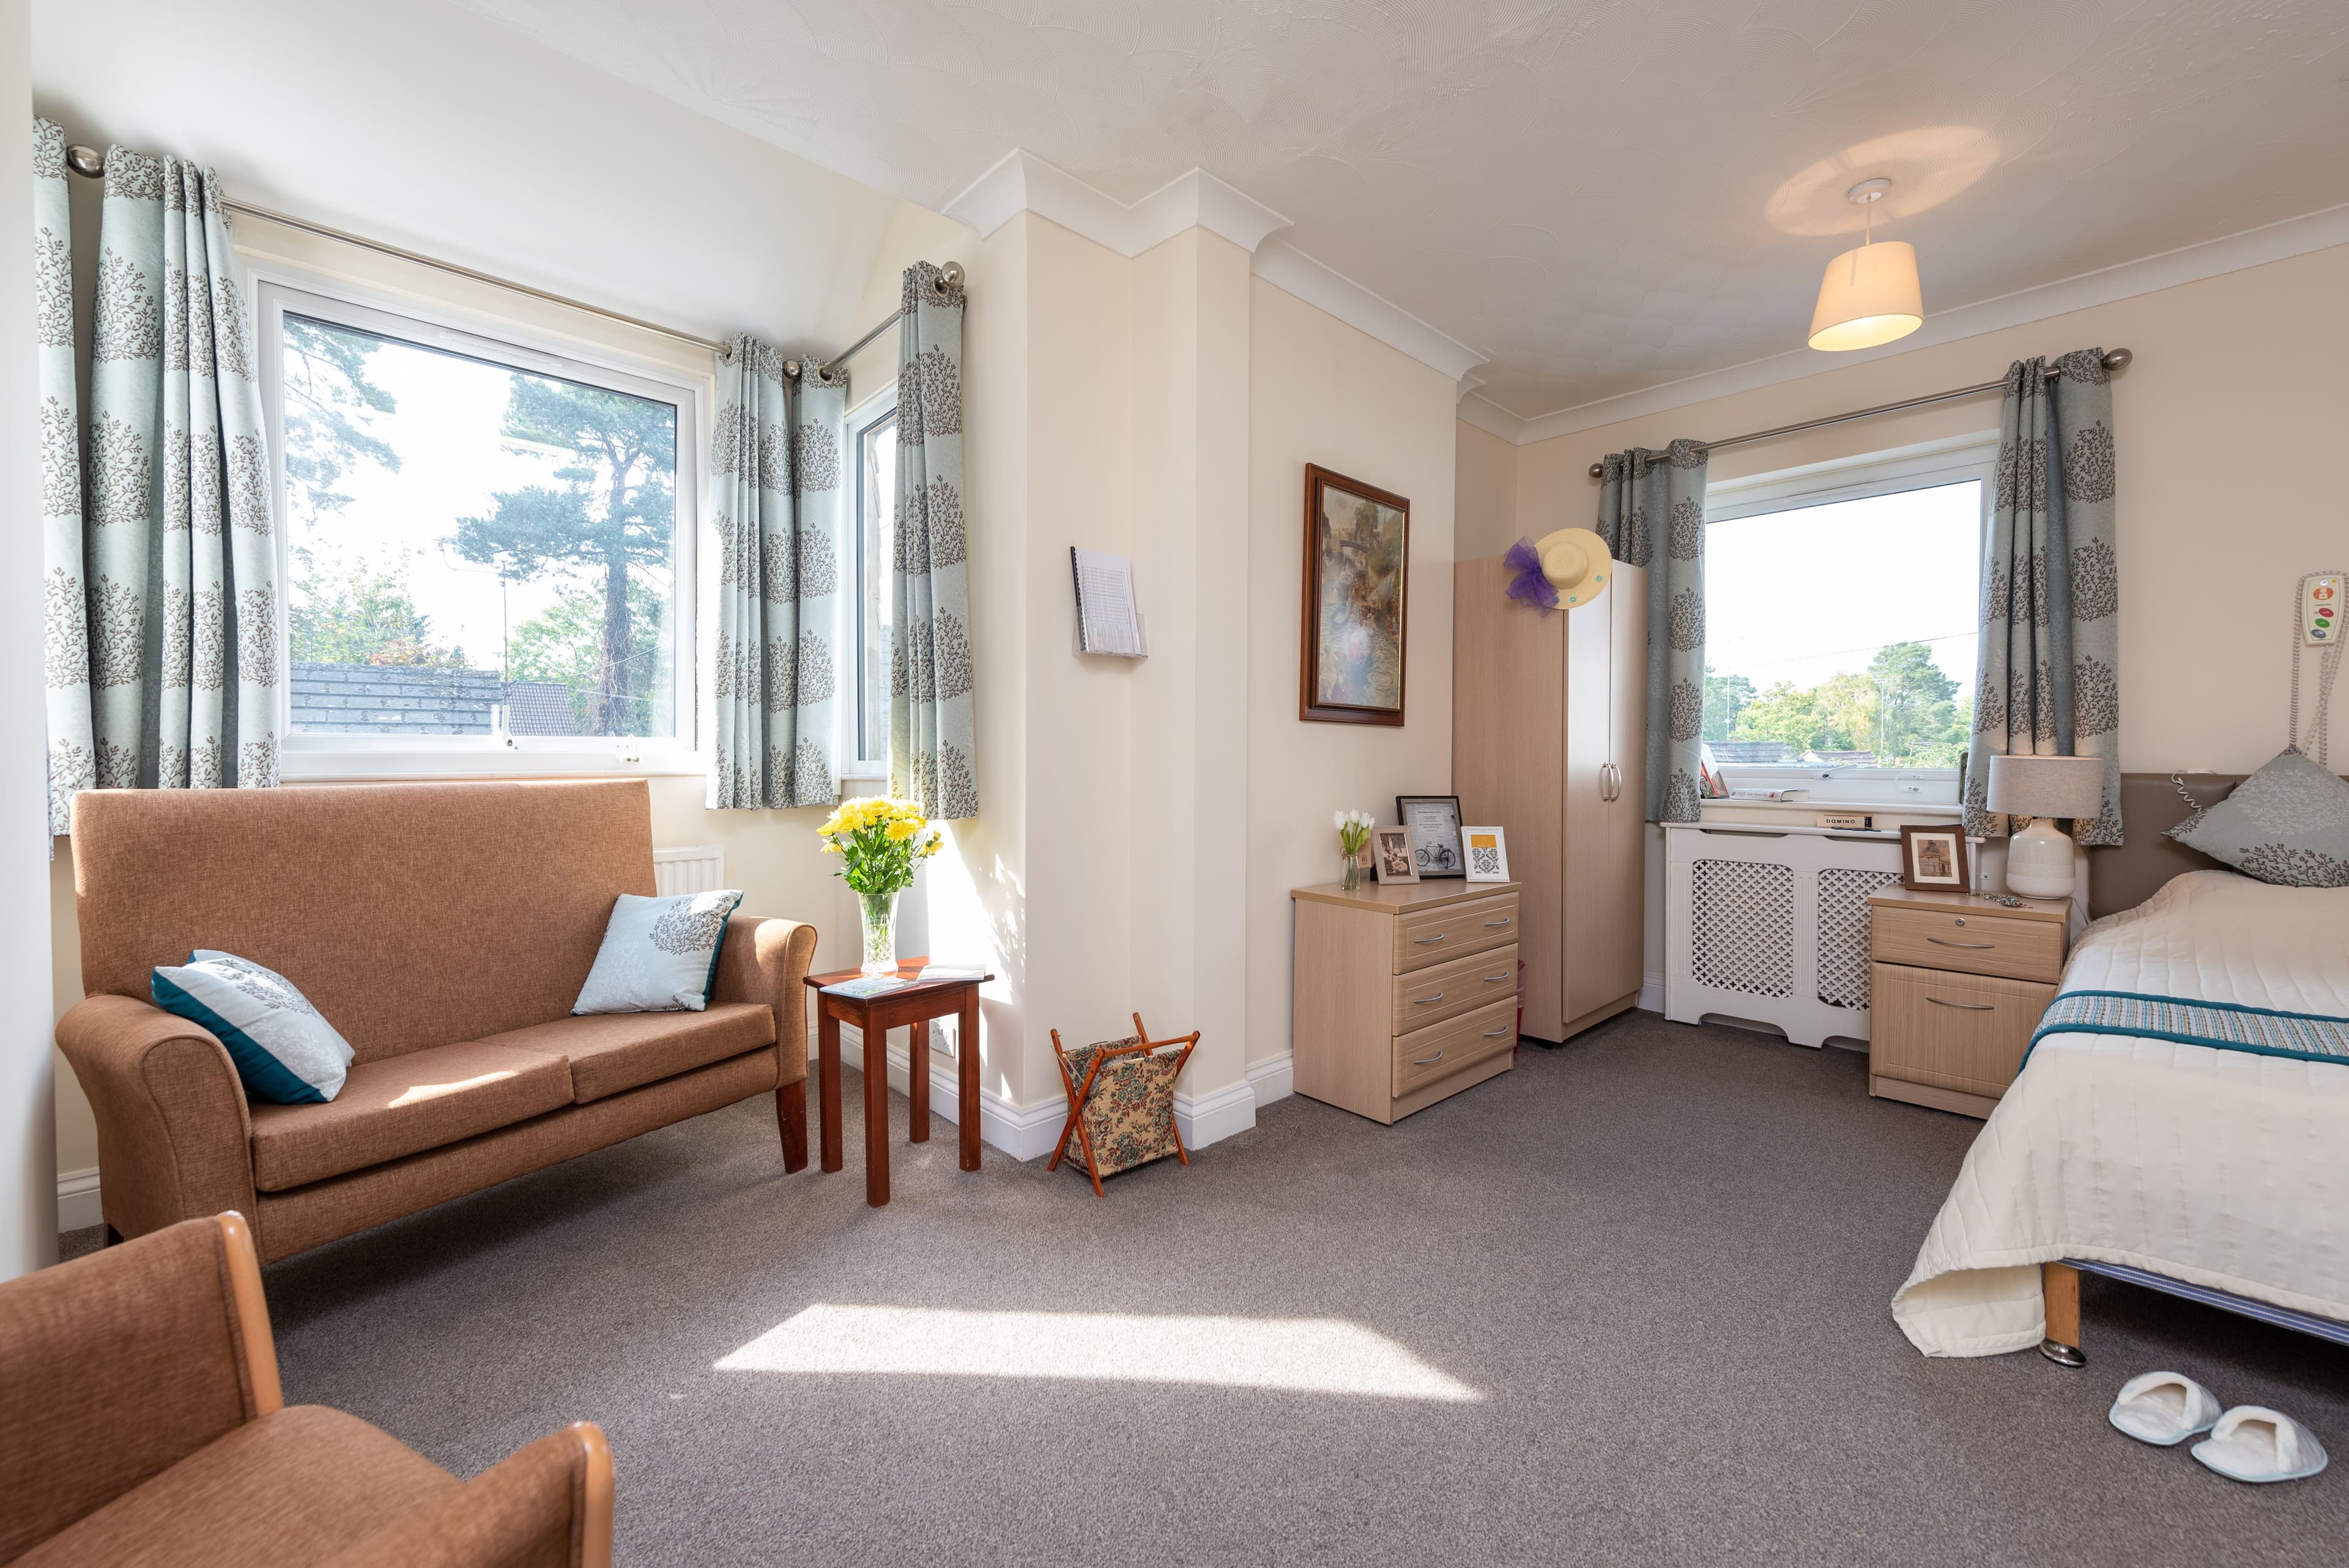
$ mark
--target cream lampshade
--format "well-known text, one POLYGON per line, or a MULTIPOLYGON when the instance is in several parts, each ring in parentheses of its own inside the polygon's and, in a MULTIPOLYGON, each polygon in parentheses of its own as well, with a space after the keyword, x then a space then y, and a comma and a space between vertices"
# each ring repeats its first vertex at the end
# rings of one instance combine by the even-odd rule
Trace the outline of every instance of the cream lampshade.
POLYGON ((2075 890, 2074 841, 2054 826, 2054 819, 2094 820, 2102 810, 2106 762, 2102 758, 2011 755, 1991 757, 1985 807, 1990 812, 2033 819, 2010 840, 2006 880, 2010 892, 2026 896, 2069 897, 2075 890))
POLYGON ((1878 177, 1854 185, 1846 196, 1867 213, 1863 245, 1836 257, 1825 270, 1808 339, 1809 347, 1825 351, 1851 351, 1890 342, 1918 330, 1922 323, 1921 291, 1914 247, 1904 242, 1872 242, 1872 206, 1888 194, 1892 181, 1878 177))

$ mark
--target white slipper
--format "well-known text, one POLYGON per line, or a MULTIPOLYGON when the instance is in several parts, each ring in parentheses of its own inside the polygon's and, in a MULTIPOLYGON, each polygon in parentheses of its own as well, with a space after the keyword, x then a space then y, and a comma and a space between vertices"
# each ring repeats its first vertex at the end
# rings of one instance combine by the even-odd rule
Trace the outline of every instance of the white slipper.
POLYGON ((2127 1436, 2156 1446, 2174 1446, 2188 1438, 2210 1429, 2220 1420, 2221 1408, 2216 1398, 2202 1385, 2176 1372, 2154 1371, 2137 1376, 2123 1386, 2107 1416, 2111 1425, 2127 1436))
POLYGON ((2194 1447, 2191 1454, 2206 1467, 2237 1480, 2258 1483, 2296 1480, 2313 1476, 2326 1468, 2328 1456, 2313 1433, 2297 1421, 2272 1409, 2253 1406, 2238 1406, 2220 1415, 2209 1439, 2194 1447))

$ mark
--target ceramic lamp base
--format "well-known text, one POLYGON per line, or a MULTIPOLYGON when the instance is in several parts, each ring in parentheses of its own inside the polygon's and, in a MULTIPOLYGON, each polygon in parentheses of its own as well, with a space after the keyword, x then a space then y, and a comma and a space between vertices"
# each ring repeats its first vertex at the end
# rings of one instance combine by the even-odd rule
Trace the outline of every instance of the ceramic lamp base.
POLYGON ((2005 880, 2009 892, 2021 896, 2050 898, 2072 896, 2075 891, 2075 842, 2048 819, 2033 819, 2027 827, 2014 833, 2009 842, 2005 880))

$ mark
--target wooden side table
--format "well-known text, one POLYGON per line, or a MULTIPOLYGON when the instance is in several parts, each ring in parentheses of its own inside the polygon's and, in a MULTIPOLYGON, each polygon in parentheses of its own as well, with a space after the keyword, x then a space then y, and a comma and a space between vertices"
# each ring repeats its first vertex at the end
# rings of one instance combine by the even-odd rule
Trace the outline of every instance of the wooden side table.
POLYGON ((2017 1073, 2032 1034, 2056 991, 2067 952, 2068 901, 2029 899, 2012 906, 1973 893, 1889 887, 1870 897, 1872 975, 1869 1094, 1986 1119, 2017 1073))
POLYGON ((900 961, 898 975, 913 984, 864 998, 828 992, 824 988, 863 977, 855 968, 806 976, 804 984, 817 991, 820 1096, 821 1171, 831 1173, 843 1169, 840 1026, 843 1021, 858 1026, 863 1038, 867 1201, 874 1208, 889 1202, 887 1031, 901 1025, 910 1026, 909 1141, 926 1142, 930 1138, 929 1025, 932 1018, 957 1016, 957 1091, 960 1169, 971 1172, 980 1169, 978 987, 994 975, 922 982, 916 978, 929 960, 918 957, 900 961))

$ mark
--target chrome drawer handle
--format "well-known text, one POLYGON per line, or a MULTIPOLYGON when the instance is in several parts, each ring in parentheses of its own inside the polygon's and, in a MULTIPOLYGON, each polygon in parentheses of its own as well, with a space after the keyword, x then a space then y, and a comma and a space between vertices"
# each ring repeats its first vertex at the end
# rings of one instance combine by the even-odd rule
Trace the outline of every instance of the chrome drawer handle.
POLYGON ((1413 939, 1413 944, 1428 944, 1440 942, 1444 939, 1446 934, 1439 933, 1432 936, 1413 939))
POLYGON ((1413 1065, 1431 1065, 1443 1059, 1445 1052, 1440 1049, 1435 1056, 1428 1058, 1413 1058, 1413 1065))
POLYGON ((1955 1008, 1987 1011, 1995 1010, 1994 1005, 1982 1004, 1972 1004, 1951 1001, 1929 995, 1926 999, 1936 1005, 1955 1008))
POLYGON ((1928 936, 1927 941, 1932 944, 1954 948, 1985 950, 1993 949, 1997 944, 1951 941, 1936 937, 1928 936))
POLYGON ((1509 979, 1513 977, 1506 972, 1495 975, 1489 975, 1483 977, 1484 983, 1489 984, 1495 983, 1509 979))
POLYGON ((1506 917, 1496 921, 1484 923, 1486 929, 1505 927, 1514 923, 1510 918, 1506 917))
POLYGON ((1508 1026, 1495 1030, 1484 1032, 1483 1037, 1497 1037, 1508 1032, 1508 1026))
POLYGON ((1412 1005, 1417 1006, 1431 1005, 1437 1003, 1444 999, 1444 993, 1440 990, 1429 997, 1413 999, 1412 1005))

